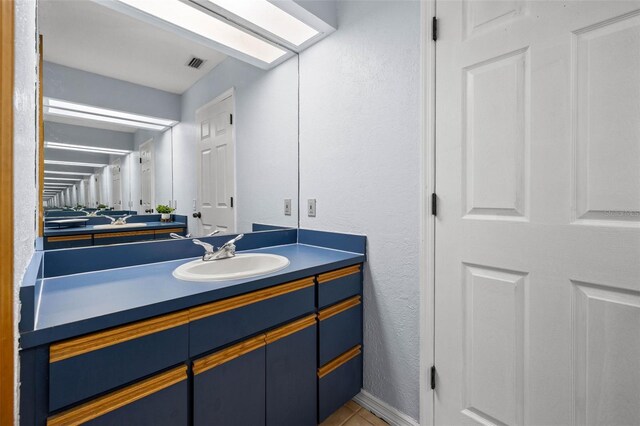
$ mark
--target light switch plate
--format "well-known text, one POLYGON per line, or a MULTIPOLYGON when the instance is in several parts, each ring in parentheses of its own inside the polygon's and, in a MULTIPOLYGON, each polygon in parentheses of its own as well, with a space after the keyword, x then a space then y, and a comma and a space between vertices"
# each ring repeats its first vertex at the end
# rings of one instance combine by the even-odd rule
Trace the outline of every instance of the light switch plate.
POLYGON ((308 208, 307 206, 308 217, 316 217, 316 199, 308 199, 308 208))
POLYGON ((284 202, 284 214, 288 216, 291 216, 291 199, 285 199, 284 202))

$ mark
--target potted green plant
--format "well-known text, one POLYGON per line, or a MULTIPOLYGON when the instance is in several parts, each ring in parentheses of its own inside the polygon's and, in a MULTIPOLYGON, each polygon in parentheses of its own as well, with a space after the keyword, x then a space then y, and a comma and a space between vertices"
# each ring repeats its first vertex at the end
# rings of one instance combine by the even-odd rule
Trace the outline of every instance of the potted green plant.
POLYGON ((172 208, 167 205, 159 205, 156 207, 156 211, 161 214, 161 221, 164 222, 170 222, 171 220, 171 214, 175 209, 172 208))
POLYGON ((104 204, 98 204, 97 208, 100 210, 106 209, 108 207, 104 204))

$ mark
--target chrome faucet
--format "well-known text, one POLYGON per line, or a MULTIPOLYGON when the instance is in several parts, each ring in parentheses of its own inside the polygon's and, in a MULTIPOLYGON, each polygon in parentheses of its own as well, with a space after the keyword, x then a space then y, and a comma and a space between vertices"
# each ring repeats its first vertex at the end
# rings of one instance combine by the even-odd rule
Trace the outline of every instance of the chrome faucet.
POLYGON ((122 225, 126 224, 126 220, 132 216, 133 215, 128 215, 120 217, 116 219, 110 216, 106 215, 101 215, 111 220, 111 225, 122 225))
MULTIPOLYGON (((169 236, 174 239, 187 239, 192 237, 193 236, 189 233, 184 236, 174 233, 170 233, 169 236)), ((217 234, 221 232, 220 230, 215 230, 205 235, 205 237, 212 236, 217 234)))
POLYGON ((202 246, 206 250, 202 258, 203 261, 211 261, 225 259, 234 257, 236 248, 235 243, 239 240, 244 237, 244 234, 239 234, 239 235, 223 244, 221 247, 216 250, 213 245, 203 242, 197 239, 192 240, 194 244, 202 246))

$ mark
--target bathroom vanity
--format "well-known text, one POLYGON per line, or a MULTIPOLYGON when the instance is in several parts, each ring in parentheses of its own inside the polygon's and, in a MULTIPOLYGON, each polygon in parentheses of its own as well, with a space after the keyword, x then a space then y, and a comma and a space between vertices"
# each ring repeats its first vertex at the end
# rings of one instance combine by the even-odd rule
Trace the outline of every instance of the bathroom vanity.
MULTIPOLYGON (((249 234, 237 244, 242 253, 268 253, 286 257, 290 263, 286 268, 271 274, 230 281, 196 282, 177 280, 171 271, 196 257, 202 250, 188 239, 44 252, 38 264, 32 265, 36 282, 22 288, 23 314, 21 341, 21 425, 111 424, 192 425, 312 425, 322 421, 359 392, 362 384, 362 267, 365 260, 365 237, 295 229, 249 234)), ((222 236, 205 239, 216 247, 230 237, 222 236)))

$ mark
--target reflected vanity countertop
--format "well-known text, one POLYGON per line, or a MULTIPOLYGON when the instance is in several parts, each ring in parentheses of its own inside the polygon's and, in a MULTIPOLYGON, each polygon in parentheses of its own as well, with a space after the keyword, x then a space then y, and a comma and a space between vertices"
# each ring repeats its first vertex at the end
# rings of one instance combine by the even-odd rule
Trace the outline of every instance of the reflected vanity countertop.
POLYGON ((21 348, 37 346, 183 309, 329 271, 364 262, 366 258, 363 254, 301 244, 290 244, 245 251, 241 253, 270 253, 287 257, 291 262, 286 268, 271 274, 229 281, 193 282, 179 280, 172 275, 172 271, 180 265, 195 259, 191 258, 41 279, 36 282, 36 299, 34 329, 21 333, 21 348))
POLYGON ((44 233, 45 237, 52 236, 91 234, 120 232, 142 230, 154 230, 168 228, 180 228, 187 227, 187 224, 183 222, 163 222, 158 221, 154 222, 142 222, 137 226, 130 226, 137 223, 128 224, 121 229, 113 228, 94 228, 99 225, 90 225, 57 229, 58 228, 45 228, 44 233))

